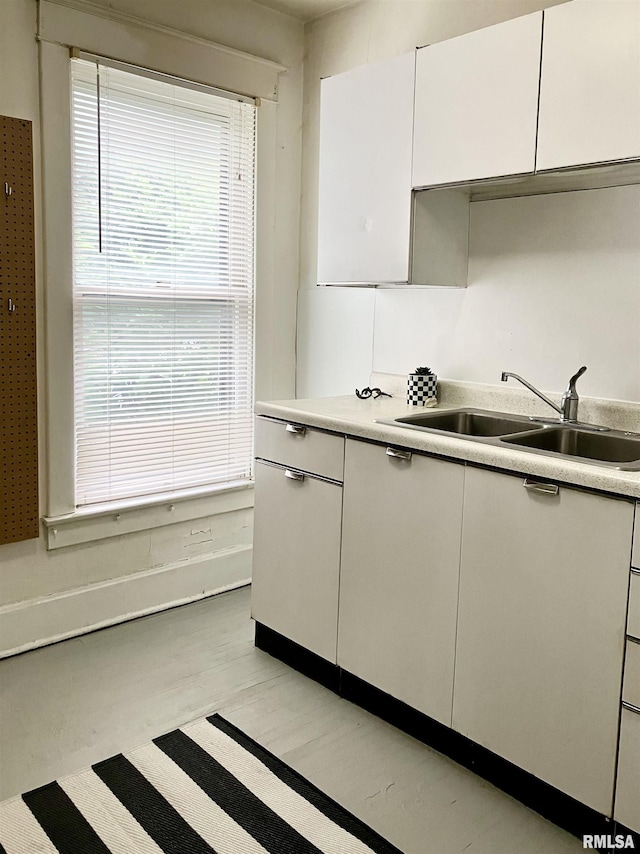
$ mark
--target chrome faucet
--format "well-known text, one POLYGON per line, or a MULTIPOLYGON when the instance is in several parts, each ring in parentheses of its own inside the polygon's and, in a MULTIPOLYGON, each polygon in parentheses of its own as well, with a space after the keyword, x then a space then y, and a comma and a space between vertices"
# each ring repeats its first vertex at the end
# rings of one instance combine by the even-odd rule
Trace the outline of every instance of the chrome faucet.
MULTIPOLYGON (((567 388, 562 397, 560 407, 522 377, 514 373, 504 371, 501 376, 501 381, 506 382, 509 377, 516 379, 551 407, 559 413, 560 417, 559 422, 567 424, 580 424, 580 426, 596 430, 605 430, 609 428, 583 424, 577 420, 579 397, 576 390, 576 382, 587 370, 587 366, 583 366, 571 377, 567 388)), ((532 417, 531 420, 556 423, 555 419, 549 419, 532 417)))

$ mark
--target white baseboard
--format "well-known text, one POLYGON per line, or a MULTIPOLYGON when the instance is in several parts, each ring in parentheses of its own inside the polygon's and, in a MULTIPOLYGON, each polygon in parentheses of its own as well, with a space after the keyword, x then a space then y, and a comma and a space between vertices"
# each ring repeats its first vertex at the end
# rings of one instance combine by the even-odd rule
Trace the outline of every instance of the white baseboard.
POLYGON ((163 566, 54 595, 0 607, 0 659, 9 656, 108 626, 205 598, 249 583, 251 575, 252 546, 241 546, 223 552, 163 566))

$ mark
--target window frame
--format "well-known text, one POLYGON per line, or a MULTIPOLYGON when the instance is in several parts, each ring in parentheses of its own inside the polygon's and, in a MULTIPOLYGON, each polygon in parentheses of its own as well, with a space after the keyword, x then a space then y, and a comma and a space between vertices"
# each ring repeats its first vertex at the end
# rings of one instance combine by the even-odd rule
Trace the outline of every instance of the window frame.
MULTIPOLYGON (((253 506, 253 484, 219 485, 206 489, 188 489, 134 500, 130 499, 77 509, 75 505, 74 461, 75 455, 74 424, 71 157, 71 111, 70 48, 41 32, 38 46, 41 78, 42 187, 45 300, 44 313, 47 468, 46 473, 46 514, 43 518, 49 549, 86 542, 253 506)), ((273 101, 258 96, 256 151, 256 246, 254 364, 273 366, 277 360, 277 342, 272 334, 276 309, 274 297, 276 286, 272 242, 276 221, 277 86, 273 86, 273 101)), ((209 46, 218 62, 229 54, 223 75, 242 78, 241 92, 250 76, 259 92, 265 84, 265 69, 274 75, 286 69, 271 62, 193 40, 198 53, 206 52, 209 46)), ((254 396, 270 397, 275 377, 263 368, 254 372, 254 396)), ((91 15, 77 12, 76 33, 84 33, 90 48, 97 21, 91 15)), ((185 63, 185 55, 196 52, 189 39, 176 32, 176 38, 186 41, 176 53, 178 66, 185 63)), ((154 48, 162 74, 172 71, 163 67, 167 54, 160 42, 167 37, 165 33, 154 48)), ((153 52, 148 44, 142 49, 146 61, 153 52)), ((124 62, 136 64, 137 56, 125 56, 124 62)), ((181 69, 177 67, 175 76, 181 77, 181 69)), ((210 62, 209 67, 216 69, 216 62, 210 62)), ((99 53, 111 55, 108 49, 99 53)))

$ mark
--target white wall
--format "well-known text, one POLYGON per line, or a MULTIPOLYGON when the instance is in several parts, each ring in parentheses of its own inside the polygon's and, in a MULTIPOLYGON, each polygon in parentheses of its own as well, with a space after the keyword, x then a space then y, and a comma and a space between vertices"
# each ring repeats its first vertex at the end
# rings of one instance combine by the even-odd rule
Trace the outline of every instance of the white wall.
MULTIPOLYGON (((88 624, 110 618, 109 613, 96 607, 94 593, 107 583, 109 601, 124 613, 162 605, 162 589, 170 602, 222 587, 249 574, 252 531, 252 510, 243 509, 47 552, 44 538, 0 547, 0 634, 0 650, 12 646, 14 627, 34 621, 30 605, 51 614, 61 597, 78 595, 77 617, 88 624), (119 606, 116 592, 123 581, 119 606)), ((257 295, 256 335, 258 350, 269 341, 268 358, 259 361, 256 372, 257 393, 262 397, 290 397, 294 394, 296 293, 298 280, 298 238, 300 191, 300 134, 302 93, 303 27, 299 21, 244 0, 101 0, 100 6, 169 27, 280 63, 288 69, 280 77, 272 166, 275 226, 267 238, 268 248, 259 255, 263 269, 257 273, 267 283, 257 295)), ((44 323, 39 106, 39 86, 36 35, 37 0, 0 0, 0 114, 22 117, 34 121, 39 345, 41 513, 46 513, 48 485, 43 475, 47 468, 45 387, 48 372, 56 369, 44 361, 44 323)), ((65 626, 47 617, 40 621, 43 632, 49 624, 64 634, 65 626)), ((67 4, 91 10, 91 3, 67 0, 67 4)), ((136 38, 145 41, 144 29, 137 29, 136 38)))
POLYGON ((573 193, 472 204, 469 288, 458 291, 438 289, 360 290, 356 296, 342 289, 316 288, 319 91, 321 78, 484 26, 556 4, 547 0, 430 0, 369 0, 306 25, 301 232, 301 286, 299 305, 297 394, 301 397, 352 393, 354 387, 367 384, 370 370, 404 374, 419 364, 429 364, 442 378, 497 383, 501 370, 515 370, 548 390, 563 391, 570 373, 582 363, 590 369, 580 382, 583 394, 640 401, 640 204, 638 187, 573 193))
POLYGON ((425 362, 444 378, 498 384, 502 370, 518 372, 543 389, 562 391, 577 368, 586 364, 589 370, 580 381, 581 394, 640 402, 640 186, 624 187, 471 203, 470 225, 469 286, 465 289, 379 290, 375 296, 373 370, 403 374, 425 362))

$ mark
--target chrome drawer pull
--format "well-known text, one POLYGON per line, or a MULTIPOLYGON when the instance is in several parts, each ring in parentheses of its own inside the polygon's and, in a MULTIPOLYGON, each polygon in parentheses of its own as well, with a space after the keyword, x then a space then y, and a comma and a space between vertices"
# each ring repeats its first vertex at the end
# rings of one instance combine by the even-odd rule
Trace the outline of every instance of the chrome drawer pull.
POLYGON ((523 483, 525 489, 535 492, 548 495, 559 495, 559 488, 558 484, 538 482, 526 478, 523 483))
POLYGON ((386 456, 404 461, 410 461, 413 454, 409 451, 395 449, 391 447, 387 447, 386 452, 386 456))
POLYGON ((295 481, 305 481, 305 476, 303 473, 288 469, 285 469, 285 477, 295 481))
POLYGON ((293 434, 302 435, 306 434, 306 427, 302 425, 299 425, 288 423, 285 428, 286 432, 293 434))
POLYGON ((638 707, 628 702, 623 700, 622 703, 622 707, 632 712, 640 715, 640 707, 638 707))

